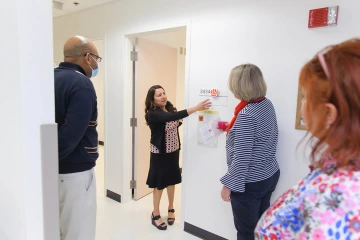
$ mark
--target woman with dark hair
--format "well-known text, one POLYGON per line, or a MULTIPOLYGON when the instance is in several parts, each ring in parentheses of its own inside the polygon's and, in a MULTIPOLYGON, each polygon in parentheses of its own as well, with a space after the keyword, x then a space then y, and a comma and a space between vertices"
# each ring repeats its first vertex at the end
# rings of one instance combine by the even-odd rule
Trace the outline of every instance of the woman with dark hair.
POLYGON ((311 154, 312 172, 297 184, 281 196, 266 212, 260 220, 255 230, 255 239, 339 239, 343 240, 360 239, 360 118, 360 39, 353 39, 337 45, 328 47, 321 51, 302 68, 300 75, 299 83, 303 93, 302 110, 303 119, 310 135, 312 152, 311 154))
POLYGON ((203 101, 193 107, 178 112, 175 107, 168 101, 164 90, 160 85, 156 85, 149 88, 145 103, 145 120, 151 131, 150 150, 151 154, 150 161, 150 167, 147 180, 147 185, 154 189, 153 194, 153 201, 154 209, 151 216, 152 224, 160 230, 166 230, 168 225, 161 219, 159 207, 163 189, 167 188, 169 202, 168 211, 168 224, 173 226, 175 219, 175 211, 173 205, 174 201, 175 185, 181 183, 181 174, 179 166, 179 159, 180 141, 178 132, 178 128, 181 124, 181 119, 189 116, 197 111, 206 110, 210 108, 211 104, 208 100, 203 101))

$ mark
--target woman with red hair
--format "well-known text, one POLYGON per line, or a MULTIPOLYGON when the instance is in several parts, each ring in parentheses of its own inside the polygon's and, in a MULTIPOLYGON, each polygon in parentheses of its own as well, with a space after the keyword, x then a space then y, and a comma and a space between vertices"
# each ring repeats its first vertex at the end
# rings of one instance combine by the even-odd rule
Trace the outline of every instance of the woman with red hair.
POLYGON ((312 172, 296 185, 281 196, 264 214, 258 223, 255 232, 255 239, 344 239, 360 239, 360 39, 353 39, 334 46, 328 47, 321 51, 310 61, 304 66, 300 74, 300 85, 303 93, 302 110, 302 115, 311 137, 312 148, 311 159, 312 172))

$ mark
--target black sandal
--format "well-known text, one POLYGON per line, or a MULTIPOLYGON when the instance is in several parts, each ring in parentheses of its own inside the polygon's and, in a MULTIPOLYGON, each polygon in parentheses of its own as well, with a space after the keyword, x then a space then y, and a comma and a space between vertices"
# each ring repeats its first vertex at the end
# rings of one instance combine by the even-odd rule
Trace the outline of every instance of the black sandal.
POLYGON ((160 225, 156 225, 156 224, 155 220, 159 220, 161 217, 160 215, 156 216, 153 215, 153 212, 151 217, 152 219, 152 223, 157 229, 162 230, 166 230, 167 228, 166 224, 164 223, 166 222, 161 223, 160 225))
MULTIPOLYGON (((175 221, 175 218, 168 218, 167 222, 168 222, 169 225, 173 225, 175 221)), ((169 212, 174 213, 175 213, 175 210, 173 209, 169 209, 168 212, 171 213, 169 212)))

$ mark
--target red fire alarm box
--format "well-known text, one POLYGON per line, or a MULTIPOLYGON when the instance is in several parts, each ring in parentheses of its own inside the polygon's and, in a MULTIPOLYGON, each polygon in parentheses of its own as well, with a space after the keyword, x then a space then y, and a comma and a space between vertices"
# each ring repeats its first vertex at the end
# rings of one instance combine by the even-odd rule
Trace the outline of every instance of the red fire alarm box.
POLYGON ((308 28, 313 28, 337 25, 338 17, 339 6, 332 6, 334 7, 330 7, 315 9, 310 10, 309 13, 308 28))

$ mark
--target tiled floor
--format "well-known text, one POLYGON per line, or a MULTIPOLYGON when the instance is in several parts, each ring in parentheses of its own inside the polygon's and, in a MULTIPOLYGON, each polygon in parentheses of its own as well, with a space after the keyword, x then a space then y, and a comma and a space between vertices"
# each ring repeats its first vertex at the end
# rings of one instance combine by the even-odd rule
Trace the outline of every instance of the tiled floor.
MULTIPOLYGON (((100 156, 97 162, 96 172, 97 182, 97 198, 98 202, 97 219, 97 233, 96 240, 154 240, 166 240, 198 240, 198 238, 184 232, 179 221, 181 217, 180 204, 180 199, 181 185, 177 185, 175 198, 176 220, 175 224, 164 231, 157 230, 151 223, 150 217, 152 210, 152 196, 151 194, 138 201, 131 201, 130 203, 120 204, 112 200, 105 197, 104 192, 104 159, 103 146, 100 149, 100 156)), ((161 211, 165 218, 166 217, 167 209, 167 195, 164 191, 161 206, 161 211)))

